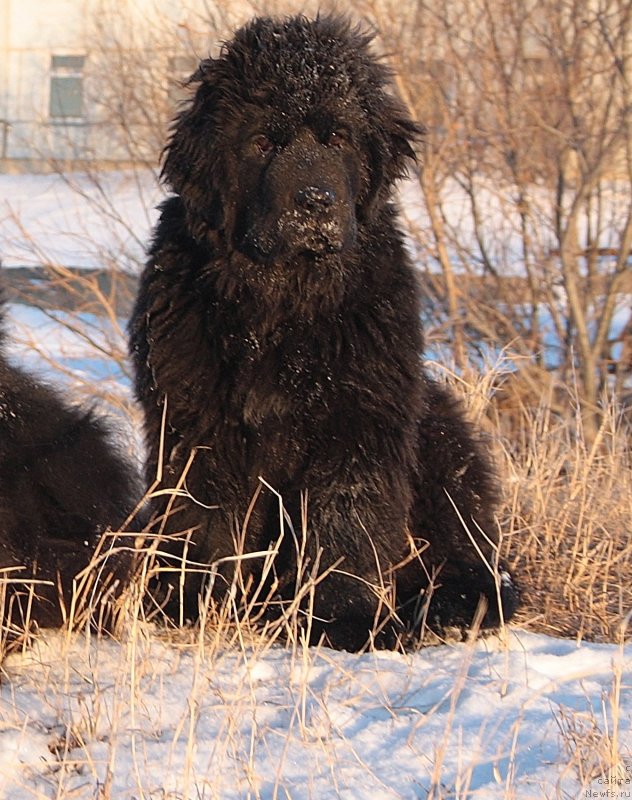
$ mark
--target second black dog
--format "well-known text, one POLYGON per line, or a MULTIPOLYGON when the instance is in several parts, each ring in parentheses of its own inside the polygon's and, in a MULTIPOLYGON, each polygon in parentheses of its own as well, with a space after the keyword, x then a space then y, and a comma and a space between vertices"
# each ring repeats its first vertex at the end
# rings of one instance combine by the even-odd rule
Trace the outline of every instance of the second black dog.
MULTIPOLYGON (((18 633, 28 624, 35 623, 41 627, 58 626, 68 618, 71 610, 74 578, 90 563, 101 536, 108 528, 115 531, 123 524, 138 498, 138 479, 134 470, 114 447, 104 423, 93 413, 70 405, 58 392, 36 380, 8 361, 5 351, 6 335, 3 329, 3 307, 0 297, 0 598, 4 606, 3 623, 18 633)), ((131 560, 115 554, 96 567, 95 582, 90 582, 91 602, 97 606, 105 593, 118 594, 128 576, 131 560)), ((103 607, 97 613, 108 613, 103 607)))

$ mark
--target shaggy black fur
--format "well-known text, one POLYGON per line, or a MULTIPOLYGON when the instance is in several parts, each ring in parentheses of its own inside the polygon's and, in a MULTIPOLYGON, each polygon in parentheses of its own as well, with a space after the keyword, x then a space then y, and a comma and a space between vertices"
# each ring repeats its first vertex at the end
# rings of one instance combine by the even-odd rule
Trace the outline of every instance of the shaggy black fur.
MULTIPOLYGON (((110 527, 115 531, 133 509, 138 495, 138 478, 109 442, 105 425, 90 412, 69 406, 59 394, 8 362, 5 355, 5 335, 2 325, 4 314, 0 297, 0 584, 0 599, 4 593, 3 622, 16 630, 23 628, 28 609, 30 621, 44 627, 61 625, 70 608, 74 577, 90 562, 101 533, 110 527), (34 596, 29 598, 29 580, 38 581, 31 585, 34 596)), ((113 580, 121 585, 129 567, 119 555, 111 558, 100 568, 98 590, 93 586, 92 602, 98 605, 99 592, 116 591, 113 580)))
MULTIPOLYGON (((250 513, 248 509, 261 477, 281 495, 299 540, 301 493, 307 495, 307 534, 303 559, 308 571, 334 569, 315 589, 313 640, 323 633, 334 647, 356 649, 364 646, 375 623, 385 623, 376 644, 392 647, 399 632, 417 630, 431 577, 437 585, 426 615, 431 626, 470 625, 481 596, 487 600, 486 627, 498 624, 497 581, 477 550, 493 565, 495 481, 486 453, 476 441, 454 397, 425 373, 416 280, 391 201, 394 182, 404 174, 420 131, 390 92, 389 73, 370 52, 370 38, 338 17, 257 19, 238 31, 217 59, 204 60, 190 80, 196 92, 174 122, 162 173, 175 194, 163 204, 131 323, 131 350, 136 372, 136 392, 144 410, 150 484, 160 472, 163 487, 176 487, 183 476, 190 496, 159 500, 154 507, 165 533, 190 532, 186 558, 203 567, 185 577, 184 616, 195 617, 203 590, 221 598, 233 575, 231 558, 239 544, 245 553, 266 551, 279 535, 278 497, 264 488, 250 513), (392 589, 399 619, 391 618, 377 597, 384 588, 392 589)), ((269 585, 277 597, 290 600, 296 588, 298 541, 286 531, 269 585)), ((499 583, 507 619, 516 605, 512 582, 506 573, 499 583)), ((245 560, 241 573, 258 579, 263 558, 245 560)), ((166 548, 182 557, 185 545, 172 542, 166 548)), ((177 615, 177 596, 169 610, 177 615)))

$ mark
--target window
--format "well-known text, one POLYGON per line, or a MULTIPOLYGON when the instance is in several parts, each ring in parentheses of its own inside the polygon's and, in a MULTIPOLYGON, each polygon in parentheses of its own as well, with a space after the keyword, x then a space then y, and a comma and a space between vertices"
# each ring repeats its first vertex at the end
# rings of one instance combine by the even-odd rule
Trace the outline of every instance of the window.
POLYGON ((51 63, 49 116, 53 120, 81 119, 83 115, 83 72, 85 56, 81 55, 52 55, 51 63))

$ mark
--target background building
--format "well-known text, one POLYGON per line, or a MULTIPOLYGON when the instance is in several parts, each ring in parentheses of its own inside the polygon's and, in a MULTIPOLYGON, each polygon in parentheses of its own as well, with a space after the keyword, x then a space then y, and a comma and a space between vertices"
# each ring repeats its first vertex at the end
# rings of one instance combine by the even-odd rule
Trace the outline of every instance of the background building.
POLYGON ((156 158, 158 144, 178 96, 178 81, 189 75, 197 60, 197 49, 206 56, 214 38, 209 36, 208 3, 183 5, 159 0, 119 0, 115 3, 99 0, 4 0, 0 5, 0 171, 46 169, 51 163, 84 161, 117 163, 156 158), (161 134, 151 135, 154 126, 161 126, 161 134))

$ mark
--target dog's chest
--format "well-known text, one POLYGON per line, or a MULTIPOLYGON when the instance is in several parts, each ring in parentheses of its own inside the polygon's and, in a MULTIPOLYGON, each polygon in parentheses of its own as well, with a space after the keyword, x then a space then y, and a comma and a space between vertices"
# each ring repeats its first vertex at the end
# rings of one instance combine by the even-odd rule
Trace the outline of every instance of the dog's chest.
POLYGON ((277 421, 284 426, 294 428, 305 425, 305 419, 313 418, 315 407, 323 408, 323 402, 332 385, 331 372, 328 354, 309 339, 298 337, 292 332, 258 339, 253 333, 244 338, 244 345, 237 360, 232 362, 236 372, 233 399, 233 407, 247 425, 257 428, 263 424, 270 425, 277 421))

